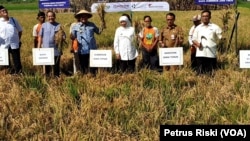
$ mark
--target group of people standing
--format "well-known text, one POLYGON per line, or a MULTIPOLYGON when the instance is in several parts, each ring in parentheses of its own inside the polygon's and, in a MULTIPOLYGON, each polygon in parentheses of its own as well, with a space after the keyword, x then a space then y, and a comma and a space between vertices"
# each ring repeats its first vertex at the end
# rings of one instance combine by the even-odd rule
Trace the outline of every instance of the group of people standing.
MULTIPOLYGON (((139 46, 142 53, 142 61, 145 67, 154 70, 158 68, 158 47, 183 47, 184 37, 182 28, 174 23, 176 18, 174 13, 171 12, 166 14, 166 26, 159 30, 158 28, 152 25, 152 19, 149 15, 143 16, 144 26, 137 36, 135 32, 135 29, 132 25, 130 16, 126 14, 121 15, 118 21, 119 21, 120 26, 116 28, 113 45, 116 59, 119 64, 119 68, 121 72, 134 72, 136 68, 136 60, 138 56, 138 50, 135 40, 139 39, 140 43, 139 46)), ((198 74, 211 73, 216 66, 216 53, 217 39, 221 39, 222 31, 218 25, 210 22, 211 17, 211 13, 209 10, 205 10, 201 12, 201 14, 193 17, 194 26, 190 30, 188 40, 189 40, 191 56, 191 66, 198 74)), ((97 49, 95 34, 101 34, 103 30, 103 27, 98 27, 92 22, 87 20, 93 16, 93 14, 85 10, 81 10, 74 15, 76 22, 73 23, 70 28, 70 38, 72 42, 72 52, 78 61, 75 61, 78 71, 85 73, 89 73, 96 74, 98 68, 89 68, 90 50, 94 50, 97 49)), ((50 75, 52 69, 56 77, 60 77, 60 60, 62 53, 59 51, 54 39, 55 35, 60 28, 61 24, 55 21, 56 15, 53 11, 49 11, 45 14, 44 12, 39 12, 37 16, 38 23, 33 27, 34 45, 35 48, 54 48, 55 65, 51 66, 45 66, 45 74, 50 75), (45 22, 45 17, 48 20, 45 22)), ((8 48, 12 55, 15 68, 15 73, 19 73, 22 72, 22 67, 20 59, 20 41, 22 33, 22 28, 16 19, 8 16, 7 10, 2 6, 0 6, 0 12, 1 16, 0 23, 0 48, 8 48), (5 38, 11 35, 13 38, 5 38)), ((164 70, 167 71, 171 69, 177 70, 179 66, 164 66, 164 70)), ((64 37, 66 40, 66 33, 64 37)))
MULTIPOLYGON (((203 10, 200 14, 194 16, 192 20, 194 25, 190 28, 188 40, 190 47, 191 68, 198 74, 196 75, 205 74, 212 75, 217 66, 217 45, 219 41, 222 37, 222 29, 217 25, 211 22, 210 23, 211 15, 211 11, 207 10, 203 10)), ((175 24, 176 15, 171 12, 166 14, 166 26, 159 30, 151 24, 152 19, 149 15, 144 16, 143 20, 145 25, 139 34, 139 40, 141 41, 140 48, 142 51, 142 58, 143 64, 153 70, 157 68, 158 62, 158 47, 165 47, 169 48, 174 47, 182 47, 184 42, 184 35, 182 27, 175 24)), ((114 48, 116 55, 116 59, 121 61, 121 69, 124 73, 127 67, 130 71, 135 71, 135 61, 137 57, 138 53, 133 41, 134 37, 134 29, 129 22, 130 22, 128 15, 124 16, 124 15, 119 18, 120 26, 116 30, 115 34, 114 43, 114 48)), ((179 69, 179 66, 172 65, 174 66, 163 66, 164 71, 175 70, 179 69)))

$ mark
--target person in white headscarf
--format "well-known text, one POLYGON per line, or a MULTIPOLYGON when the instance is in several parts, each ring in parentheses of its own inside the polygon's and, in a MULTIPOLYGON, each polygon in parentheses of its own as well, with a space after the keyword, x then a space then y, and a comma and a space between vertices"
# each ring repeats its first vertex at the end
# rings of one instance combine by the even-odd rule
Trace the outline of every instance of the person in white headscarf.
POLYGON ((138 52, 135 46, 135 32, 134 28, 130 26, 128 17, 126 16, 121 16, 119 19, 120 27, 117 28, 115 33, 114 42, 114 50, 116 55, 116 59, 120 61, 119 65, 122 72, 133 72, 135 71, 135 67, 136 59, 138 55, 138 52))

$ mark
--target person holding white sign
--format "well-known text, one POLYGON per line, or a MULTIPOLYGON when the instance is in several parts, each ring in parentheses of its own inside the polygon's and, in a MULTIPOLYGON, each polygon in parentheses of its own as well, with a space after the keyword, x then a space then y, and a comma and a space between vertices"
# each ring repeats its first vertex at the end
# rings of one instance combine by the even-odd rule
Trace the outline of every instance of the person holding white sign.
POLYGON ((4 37, 8 43, 4 45, 8 45, 5 47, 9 49, 9 52, 12 56, 14 70, 9 73, 14 74, 22 74, 22 67, 20 53, 21 42, 22 32, 22 28, 17 19, 9 16, 8 10, 2 6, 1 8, 0 6, 1 17, 2 17, 0 22, 1 22, 4 24, 2 28, 4 28, 6 32, 5 33, 6 36, 4 37))
POLYGON ((80 10, 75 16, 80 19, 80 22, 73 26, 71 33, 71 38, 72 40, 77 39, 78 43, 78 53, 81 70, 82 73, 87 73, 90 71, 91 74, 95 75, 97 72, 97 68, 93 67, 90 68, 89 64, 90 60, 90 50, 94 50, 98 48, 97 47, 95 37, 95 33, 100 35, 103 30, 103 28, 98 28, 93 22, 89 22, 88 19, 92 17, 92 13, 89 12, 85 10, 80 10))
MULTIPOLYGON (((159 43, 160 47, 168 47, 166 48, 173 47, 182 47, 184 39, 184 36, 182 28, 174 23, 176 18, 175 14, 170 12, 166 14, 166 19, 167 25, 161 29, 159 39, 159 43)), ((166 71, 168 71, 172 68, 169 66, 165 66, 162 68, 166 71)), ((179 66, 174 66, 176 65, 172 66, 173 70, 177 70, 179 66)))
POLYGON ((158 53, 157 51, 158 47, 157 45, 158 41, 159 34, 158 29, 157 27, 153 27, 151 24, 152 20, 150 16, 146 15, 143 19, 145 24, 145 27, 140 31, 139 35, 141 42, 142 54, 143 64, 144 66, 149 68, 152 70, 153 70, 157 69, 158 53))
MULTIPOLYGON (((56 17, 56 14, 52 11, 48 11, 46 15, 47 19, 47 22, 43 23, 41 29, 39 33, 38 42, 38 48, 42 48, 40 47, 47 48, 54 48, 54 55, 55 63, 53 66, 53 72, 55 77, 59 77, 60 75, 60 59, 62 54, 61 53, 56 45, 55 40, 55 35, 56 33, 59 29, 61 25, 61 24, 55 21, 56 17)), ((52 70, 52 66, 48 65, 46 65, 45 68, 45 75, 49 77, 52 70)), ((65 37, 66 39, 66 34, 65 37)))
POLYGON ((193 45, 197 48, 196 51, 197 67, 196 71, 198 75, 201 74, 209 74, 211 75, 216 67, 217 63, 217 48, 218 42, 222 37, 222 29, 217 25, 211 22, 210 23, 211 15, 211 11, 207 10, 205 10, 201 12, 201 18, 202 24, 198 25, 194 31, 193 37, 193 45))
POLYGON ((120 60, 120 68, 122 72, 126 72, 126 71, 130 72, 134 72, 135 70, 135 65, 136 59, 138 55, 138 52, 134 45, 135 35, 135 29, 129 25, 130 22, 127 16, 121 16, 119 19, 120 27, 117 28, 115 33, 114 42, 114 50, 116 55, 116 59, 119 60, 120 60))

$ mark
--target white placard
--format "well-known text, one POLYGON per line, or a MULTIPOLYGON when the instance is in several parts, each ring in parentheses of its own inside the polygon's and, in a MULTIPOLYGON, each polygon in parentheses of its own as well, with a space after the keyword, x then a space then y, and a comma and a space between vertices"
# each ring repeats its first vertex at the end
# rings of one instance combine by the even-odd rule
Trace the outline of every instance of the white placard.
POLYGON ((90 67, 112 67, 112 50, 90 50, 90 67))
POLYGON ((0 65, 3 66, 9 65, 9 58, 8 49, 5 49, 1 48, 0 51, 0 65))
POLYGON ((33 65, 54 65, 54 48, 34 48, 32 49, 33 57, 33 65))
POLYGON ((250 68, 250 50, 241 50, 239 51, 239 55, 240 59, 239 57, 240 62, 239 60, 240 66, 240 68, 250 68))
POLYGON ((183 48, 181 47, 175 47, 171 48, 159 48, 159 62, 160 64, 158 65, 163 66, 178 65, 183 65, 183 48))
MULTIPOLYGON (((161 2, 115 2, 105 3, 105 12, 114 12, 131 11, 169 11, 169 6, 168 2, 163 1, 161 2)), ((91 11, 92 13, 96 13, 97 11, 97 6, 98 8, 99 4, 103 4, 101 3, 93 3, 91 6, 91 11)))

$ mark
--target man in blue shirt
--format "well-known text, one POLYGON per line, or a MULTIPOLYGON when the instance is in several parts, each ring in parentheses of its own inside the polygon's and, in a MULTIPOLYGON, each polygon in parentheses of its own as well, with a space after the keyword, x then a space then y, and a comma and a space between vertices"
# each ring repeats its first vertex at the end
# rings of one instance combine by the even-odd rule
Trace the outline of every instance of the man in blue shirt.
POLYGON ((95 75, 97 70, 97 68, 89 68, 89 58, 90 50, 94 50, 97 49, 96 41, 94 35, 94 33, 99 34, 101 34, 102 30, 102 29, 97 27, 94 23, 88 21, 88 19, 92 17, 92 14, 89 12, 85 10, 80 10, 75 16, 80 19, 80 22, 73 26, 72 28, 71 35, 71 39, 73 40, 76 38, 78 42, 78 50, 79 60, 82 74, 83 73, 88 73, 88 71, 95 75))
MULTIPOLYGON (((45 67, 45 72, 46 76, 50 76, 51 71, 53 66, 53 72, 55 77, 59 77, 60 73, 60 59, 62 54, 56 45, 55 39, 55 35, 56 33, 59 29, 61 25, 57 22, 55 21, 56 17, 56 14, 52 11, 48 11, 46 17, 47 15, 47 22, 43 23, 41 29, 39 33, 38 40, 38 48, 42 48, 40 47, 47 48, 54 48, 54 53, 55 65, 51 66, 47 65, 45 67)), ((65 37, 66 39, 66 34, 65 37)))

